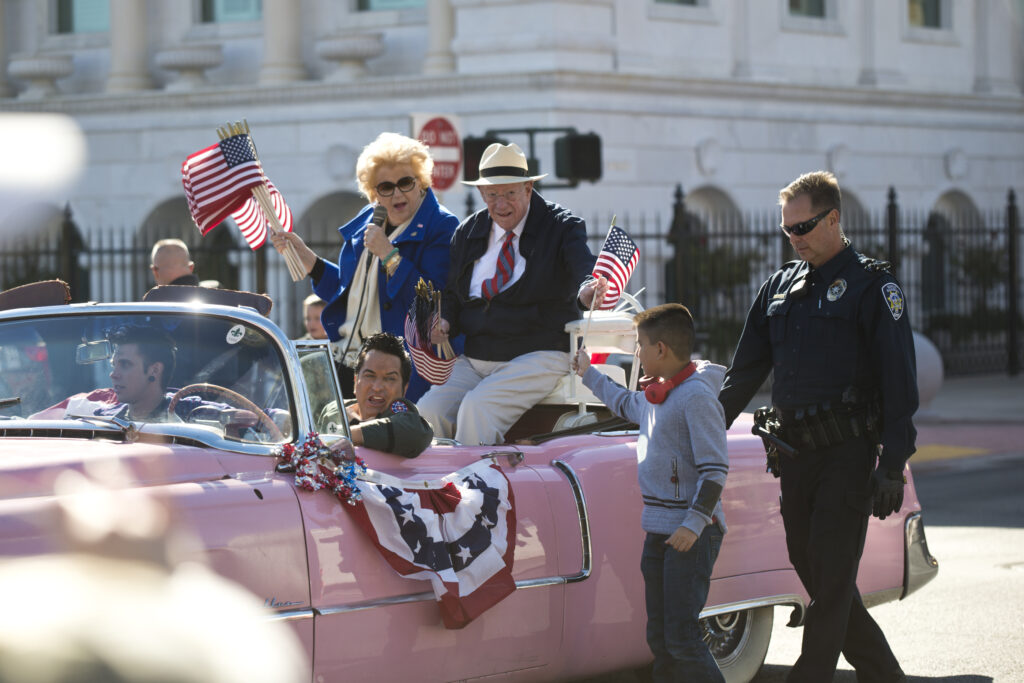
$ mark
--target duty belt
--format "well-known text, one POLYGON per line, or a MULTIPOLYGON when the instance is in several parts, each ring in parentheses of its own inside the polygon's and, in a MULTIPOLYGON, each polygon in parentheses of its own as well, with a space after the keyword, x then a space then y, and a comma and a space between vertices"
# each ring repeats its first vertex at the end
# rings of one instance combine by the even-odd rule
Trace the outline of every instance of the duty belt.
POLYGON ((800 451, 810 451, 837 445, 851 439, 867 436, 876 437, 875 422, 870 411, 866 405, 856 405, 842 404, 840 408, 834 408, 828 403, 793 410, 775 408, 780 421, 779 436, 800 451))

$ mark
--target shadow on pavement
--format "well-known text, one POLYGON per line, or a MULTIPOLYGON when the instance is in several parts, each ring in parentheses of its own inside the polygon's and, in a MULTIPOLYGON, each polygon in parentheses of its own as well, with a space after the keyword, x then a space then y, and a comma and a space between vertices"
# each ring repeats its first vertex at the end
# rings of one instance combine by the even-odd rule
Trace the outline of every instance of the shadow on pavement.
POLYGON ((926 528, 938 526, 976 526, 1010 528, 1024 528, 1024 507, 1019 504, 1019 493, 1024 487, 1024 454, 1009 454, 962 462, 949 461, 914 470, 915 487, 922 506, 926 528))
MULTIPOLYGON (((907 675, 906 683, 993 683, 993 678, 989 676, 978 675, 930 676, 923 676, 907 675)), ((790 671, 790 667, 781 665, 764 665, 758 674, 752 679, 750 683, 782 683, 790 671)), ((836 671, 832 683, 857 683, 857 678, 855 672, 847 670, 836 671)))

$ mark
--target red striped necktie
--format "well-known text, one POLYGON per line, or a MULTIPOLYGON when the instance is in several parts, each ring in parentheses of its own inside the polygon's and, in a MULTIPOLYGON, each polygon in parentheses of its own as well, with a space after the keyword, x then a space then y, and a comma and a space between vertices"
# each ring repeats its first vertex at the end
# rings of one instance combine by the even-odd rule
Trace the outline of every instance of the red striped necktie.
POLYGON ((489 300, 494 296, 511 280, 514 269, 514 262, 515 256, 513 248, 513 240, 516 234, 510 230, 507 234, 497 259, 495 275, 482 283, 482 294, 484 298, 489 300))

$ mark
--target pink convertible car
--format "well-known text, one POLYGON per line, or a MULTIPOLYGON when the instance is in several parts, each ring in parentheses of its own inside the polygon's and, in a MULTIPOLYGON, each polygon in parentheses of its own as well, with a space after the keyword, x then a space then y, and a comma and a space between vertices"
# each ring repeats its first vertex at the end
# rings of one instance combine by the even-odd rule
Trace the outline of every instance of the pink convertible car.
MULTIPOLYGON (((291 342, 275 324, 249 307, 184 302, 59 305, 0 311, 0 557, 61 551, 57 538, 38 523, 56 504, 53 487, 56 472, 117 460, 130 474, 131 483, 167 502, 179 523, 201 539, 201 559, 220 574, 244 586, 272 619, 288 622, 307 650, 309 681, 461 681, 483 678, 530 681, 563 680, 643 667, 651 658, 644 639, 645 614, 639 565, 641 538, 635 427, 616 421, 572 378, 521 420, 501 447, 473 447, 438 441, 415 460, 361 449, 368 472, 358 485, 405 486, 451 481, 450 474, 490 466, 512 514, 482 525, 511 523, 497 556, 507 557, 511 572, 497 602, 458 629, 442 620, 438 576, 399 574, 396 562, 367 531, 356 510, 331 493, 298 488, 294 468, 280 456, 283 444, 302 445, 313 431, 328 444, 348 425, 319 423, 322 408, 339 397, 327 346, 314 341, 291 342), (158 373, 164 401, 144 418, 133 412, 131 377, 112 363, 119 332, 144 327, 173 342, 175 360, 158 373)), ((730 473, 724 495, 729 531, 717 562, 704 618, 707 640, 729 681, 748 681, 758 672, 768 647, 775 607, 792 608, 798 622, 808 599, 786 557, 777 481, 765 472, 763 449, 747 414, 729 432, 730 473)), ((870 525, 858 583, 867 604, 903 599, 933 577, 938 569, 926 546, 920 506, 909 474, 903 511, 870 525)), ((589 328, 588 347, 627 354, 633 350, 628 316, 608 314, 589 328)), ((454 568, 473 553, 454 543, 454 568)), ((603 368, 624 382, 636 380, 611 364, 603 368)), ((475 588, 455 586, 457 600, 475 588)))

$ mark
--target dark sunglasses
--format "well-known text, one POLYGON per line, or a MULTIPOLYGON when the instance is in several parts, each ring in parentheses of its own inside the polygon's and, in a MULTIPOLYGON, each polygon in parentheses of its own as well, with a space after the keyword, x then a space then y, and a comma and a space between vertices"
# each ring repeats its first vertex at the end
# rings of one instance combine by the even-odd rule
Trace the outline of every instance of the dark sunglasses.
POLYGON ((416 186, 416 179, 411 176, 406 176, 401 178, 395 183, 387 181, 377 184, 375 188, 376 192, 379 196, 388 197, 393 195, 396 188, 403 192, 409 192, 416 186))
POLYGON ((800 236, 804 235, 812 231, 820 221, 834 209, 830 208, 806 221, 791 226, 779 225, 786 235, 790 235, 794 234, 800 236))

